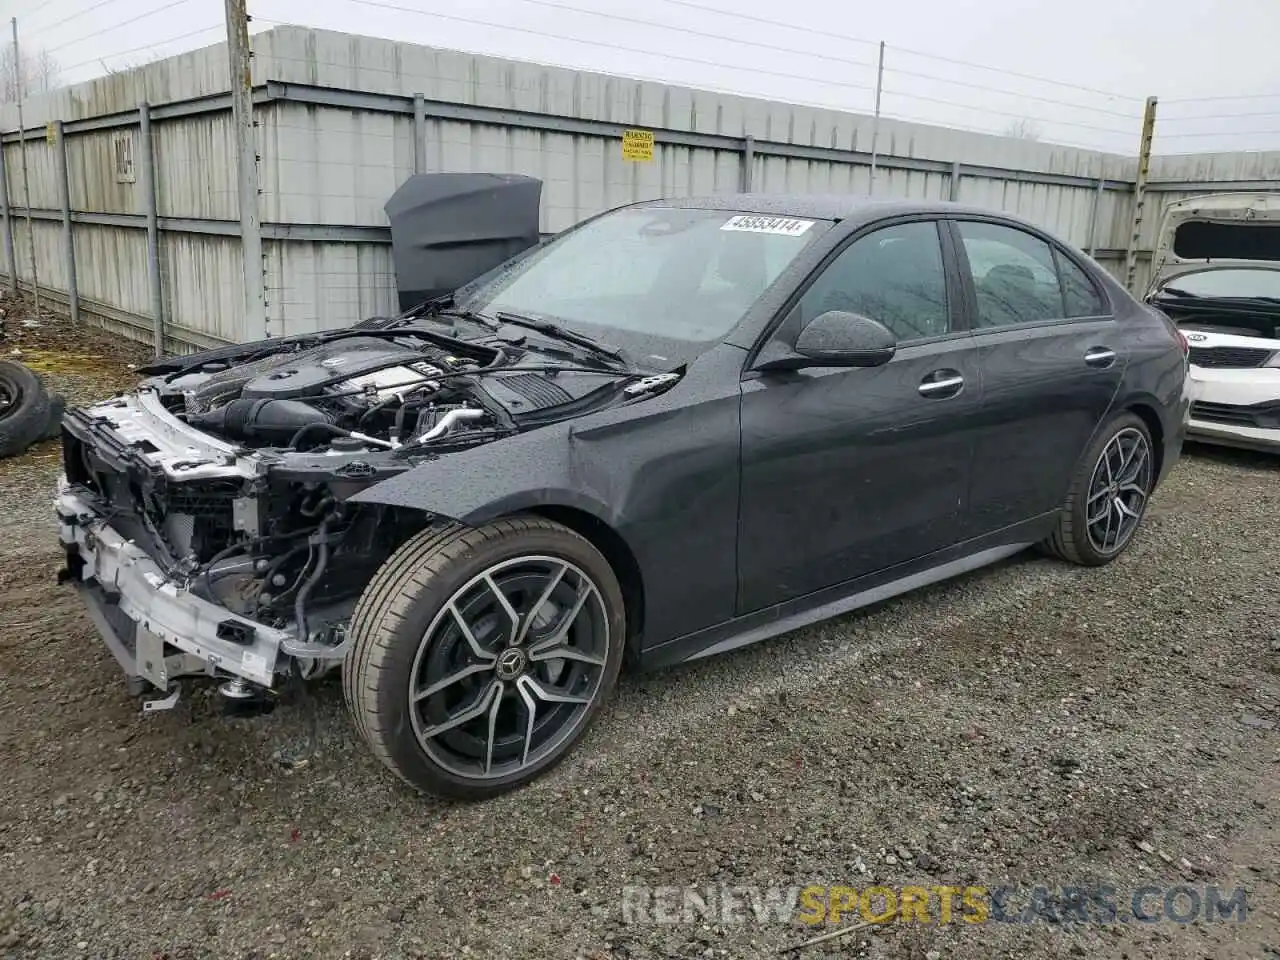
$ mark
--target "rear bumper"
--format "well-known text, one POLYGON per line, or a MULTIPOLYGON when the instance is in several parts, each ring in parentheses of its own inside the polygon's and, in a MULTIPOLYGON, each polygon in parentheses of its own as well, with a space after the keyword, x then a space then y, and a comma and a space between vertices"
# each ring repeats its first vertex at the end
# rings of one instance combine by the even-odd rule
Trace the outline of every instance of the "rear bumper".
POLYGON ((68 556, 68 577, 73 580, 102 639, 129 678, 142 678, 164 691, 177 676, 197 674, 236 676, 267 688, 273 685, 283 645, 292 639, 292 634, 246 619, 191 593, 184 584, 168 578, 140 547, 126 539, 72 491, 60 489, 56 507, 60 539, 68 556))

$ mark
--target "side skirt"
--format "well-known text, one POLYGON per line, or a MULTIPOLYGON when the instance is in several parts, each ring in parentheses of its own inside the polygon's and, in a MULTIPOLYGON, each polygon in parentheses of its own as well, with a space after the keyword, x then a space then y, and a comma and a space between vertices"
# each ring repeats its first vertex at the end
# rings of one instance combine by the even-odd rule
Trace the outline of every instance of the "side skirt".
POLYGON ((640 658, 641 669, 654 669, 710 656, 755 643, 886 600, 899 595, 988 566, 1034 545, 1047 535, 1048 525, 1057 515, 1053 512, 976 540, 954 546, 931 555, 726 621, 642 652, 640 658))

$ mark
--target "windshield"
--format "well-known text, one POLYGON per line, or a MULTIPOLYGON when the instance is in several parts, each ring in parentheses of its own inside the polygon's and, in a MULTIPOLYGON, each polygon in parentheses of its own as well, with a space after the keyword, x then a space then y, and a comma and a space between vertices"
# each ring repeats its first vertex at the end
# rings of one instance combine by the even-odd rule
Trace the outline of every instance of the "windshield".
POLYGON ((1186 295, 1209 298, 1225 297, 1268 298, 1280 298, 1280 270, 1245 269, 1210 270, 1180 275, 1170 279, 1160 292, 1173 296, 1186 295))
POLYGON ((650 364, 689 359, 725 337, 806 245, 831 225, 829 221, 737 214, 731 211, 661 207, 624 208, 595 219, 458 291, 457 306, 491 316, 505 312, 549 321, 622 347, 637 361, 650 364))

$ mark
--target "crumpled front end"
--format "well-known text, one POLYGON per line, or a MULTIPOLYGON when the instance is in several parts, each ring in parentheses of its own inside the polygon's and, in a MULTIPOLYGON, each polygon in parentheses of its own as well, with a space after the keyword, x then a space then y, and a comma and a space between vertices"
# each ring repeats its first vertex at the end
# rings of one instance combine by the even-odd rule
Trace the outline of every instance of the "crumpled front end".
POLYGON ((98 631, 125 674, 131 681, 146 681, 164 693, 180 675, 236 676, 265 688, 273 687, 282 647, 295 636, 290 631, 276 629, 235 614, 192 593, 185 584, 168 576, 144 550, 112 527, 106 518, 74 493, 63 480, 56 504, 60 539, 67 552, 68 565, 62 577, 76 586, 98 631))
POLYGON ((375 467, 343 469, 359 461, 359 453, 285 457, 235 446, 191 427, 169 411, 158 392, 144 390, 65 415, 63 423, 63 474, 56 497, 57 531, 67 559, 59 578, 76 586, 102 638, 138 694, 151 687, 175 697, 179 677, 216 677, 238 682, 240 690, 266 696, 292 674, 311 676, 340 664, 346 650, 345 624, 371 571, 390 549, 388 538, 378 536, 379 515, 344 505, 345 497, 385 474, 375 467))

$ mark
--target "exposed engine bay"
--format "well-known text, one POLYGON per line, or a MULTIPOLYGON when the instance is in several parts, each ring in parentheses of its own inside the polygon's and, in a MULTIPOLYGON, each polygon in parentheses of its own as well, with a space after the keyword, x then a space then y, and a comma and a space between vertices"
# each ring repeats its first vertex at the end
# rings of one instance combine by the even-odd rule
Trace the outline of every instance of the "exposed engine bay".
MULTIPOLYGON (((65 484, 58 509, 69 560, 65 580, 102 580, 101 569, 145 571, 148 579, 205 602, 206 643, 190 652, 228 667, 227 644, 253 651, 252 670, 226 670, 262 685, 284 664, 308 674, 338 663, 345 651, 344 630, 361 590, 388 555, 432 518, 346 502, 351 495, 427 460, 645 395, 678 378, 677 374, 646 376, 623 365, 567 361, 493 337, 463 341, 409 325, 386 329, 373 327, 176 357, 142 371, 152 375, 134 392, 67 414, 63 422, 65 484), (260 665, 266 636, 291 658, 260 665), (108 548, 102 520, 123 540, 109 557, 97 555, 108 548)), ((200 636, 199 624, 184 622, 179 630, 148 627, 164 638, 200 636)), ((129 619, 150 623, 145 609, 129 619)))

